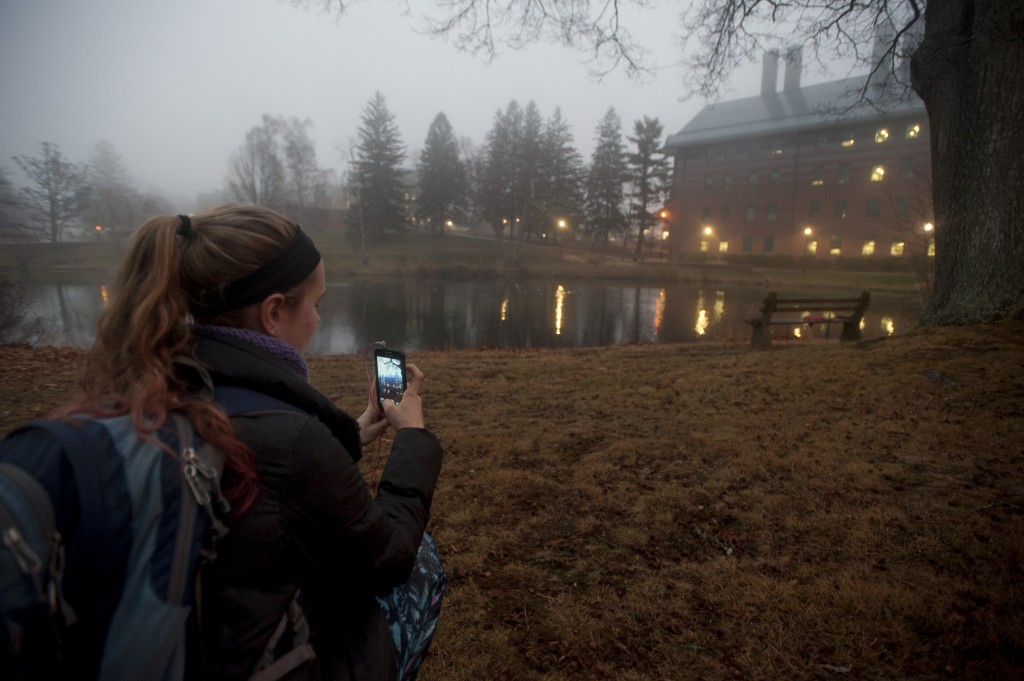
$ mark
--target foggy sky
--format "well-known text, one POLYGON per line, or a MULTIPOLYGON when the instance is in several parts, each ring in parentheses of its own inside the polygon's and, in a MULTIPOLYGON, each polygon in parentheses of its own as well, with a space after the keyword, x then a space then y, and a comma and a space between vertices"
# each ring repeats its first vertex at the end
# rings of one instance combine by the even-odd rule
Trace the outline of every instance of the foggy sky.
MULTIPOLYGON (((630 30, 646 39, 661 69, 652 81, 639 85, 617 72, 599 83, 590 78, 581 56, 561 47, 540 44, 519 52, 505 51, 488 66, 481 57, 458 52, 450 43, 416 34, 398 3, 379 0, 358 4, 338 20, 276 0, 186 0, 155 2, 126 0, 5 0, 0 6, 0 166, 9 170, 17 186, 25 184, 11 156, 39 154, 39 142, 55 142, 70 161, 86 162, 96 142, 111 141, 137 186, 176 198, 189 210, 197 193, 223 188, 228 158, 265 114, 312 119, 319 166, 342 172, 346 166, 340 150, 356 139, 362 110, 377 90, 383 93, 398 125, 413 166, 434 115, 443 110, 457 134, 481 146, 497 112, 515 98, 523 107, 532 99, 546 120, 558 105, 572 127, 576 145, 588 163, 598 122, 610 105, 618 109, 625 135, 631 134, 634 121, 645 115, 660 118, 667 136, 683 127, 706 103, 697 98, 683 102, 678 48, 679 12, 685 3, 669 2, 631 18, 630 30)), ((739 73, 732 84, 736 97, 756 94, 759 66, 739 73)))

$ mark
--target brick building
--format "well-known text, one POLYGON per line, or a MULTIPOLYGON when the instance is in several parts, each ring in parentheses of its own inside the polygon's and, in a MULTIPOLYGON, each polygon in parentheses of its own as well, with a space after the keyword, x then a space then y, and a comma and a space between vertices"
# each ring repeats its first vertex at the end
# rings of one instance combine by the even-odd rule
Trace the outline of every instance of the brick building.
POLYGON ((667 204, 670 256, 679 259, 698 252, 728 256, 737 254, 865 258, 895 257, 933 253, 929 147, 926 110, 918 98, 871 86, 865 91, 866 76, 807 86, 800 85, 801 51, 795 48, 786 55, 783 89, 777 89, 780 57, 771 51, 765 55, 760 95, 709 105, 666 142, 666 152, 674 157, 673 189, 667 204))

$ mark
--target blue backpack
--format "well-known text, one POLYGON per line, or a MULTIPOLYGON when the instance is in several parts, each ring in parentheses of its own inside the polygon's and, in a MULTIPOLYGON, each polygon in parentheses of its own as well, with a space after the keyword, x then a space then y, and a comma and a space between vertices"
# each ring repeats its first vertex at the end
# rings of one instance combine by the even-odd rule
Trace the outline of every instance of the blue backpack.
POLYGON ((136 434, 129 416, 37 421, 13 431, 0 446, 0 679, 183 679, 186 674, 186 647, 195 623, 190 624, 196 574, 203 561, 213 558, 216 539, 226 531, 219 517, 229 510, 218 485, 224 461, 219 451, 198 439, 186 418, 172 413, 164 427, 147 439, 136 434))

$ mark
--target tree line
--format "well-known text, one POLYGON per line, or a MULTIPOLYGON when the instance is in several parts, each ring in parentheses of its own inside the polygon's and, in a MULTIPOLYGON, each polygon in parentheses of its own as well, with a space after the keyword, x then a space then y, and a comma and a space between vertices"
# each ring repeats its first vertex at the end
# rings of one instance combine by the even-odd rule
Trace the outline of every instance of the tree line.
MULTIPOLYGON (((556 239, 577 235, 604 243, 633 229, 643 233, 654 225, 670 183, 669 161, 660 153, 663 129, 658 118, 644 117, 633 125, 633 135, 626 136, 614 107, 609 108, 595 130, 596 145, 588 164, 576 146, 570 127, 558 107, 545 119, 533 101, 522 107, 515 99, 496 113, 482 146, 458 136, 443 111, 434 116, 417 159, 408 159, 402 135, 382 93, 377 92, 363 108, 357 138, 346 160, 350 169, 340 186, 333 171, 321 167, 310 134, 313 124, 308 118, 263 115, 228 159, 222 199, 277 208, 302 224, 311 208, 345 207, 348 227, 370 241, 414 226, 440 235, 452 225, 490 228, 512 258, 519 243, 532 237, 556 239)), ((136 190, 120 156, 110 142, 98 143, 86 163, 75 163, 65 157, 56 143, 42 142, 39 155, 12 157, 30 183, 17 190, 5 169, 0 168, 0 226, 3 232, 26 232, 54 243, 66 239, 73 226, 124 234, 138 226, 149 214, 176 211, 165 199, 136 190)), ((637 239, 635 257, 642 258, 642 239, 637 239)))

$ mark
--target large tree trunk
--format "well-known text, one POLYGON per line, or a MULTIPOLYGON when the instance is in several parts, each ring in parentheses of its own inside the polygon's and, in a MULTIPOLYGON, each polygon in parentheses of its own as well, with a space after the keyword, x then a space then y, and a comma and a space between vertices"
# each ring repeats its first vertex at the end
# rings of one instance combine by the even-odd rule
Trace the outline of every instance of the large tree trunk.
POLYGON ((1024 317, 1024 94, 1024 0, 928 0, 924 41, 912 58, 912 83, 928 109, 931 141, 936 250, 935 289, 921 321, 923 325, 961 324, 1024 317))

